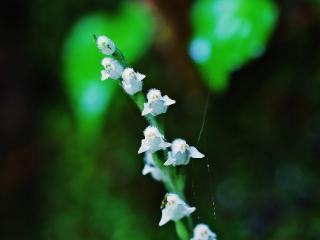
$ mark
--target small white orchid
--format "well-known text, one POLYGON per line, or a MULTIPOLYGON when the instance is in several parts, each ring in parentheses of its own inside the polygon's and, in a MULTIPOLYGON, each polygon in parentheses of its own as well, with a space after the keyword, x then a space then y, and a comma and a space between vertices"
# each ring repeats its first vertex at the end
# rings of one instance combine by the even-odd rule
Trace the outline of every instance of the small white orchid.
POLYGON ((168 193, 163 201, 161 206, 162 210, 162 214, 161 219, 159 223, 159 227, 165 224, 171 220, 173 221, 177 221, 184 217, 189 215, 195 211, 196 209, 195 207, 191 207, 186 204, 177 194, 172 193, 168 193))
POLYGON ((113 41, 107 37, 105 36, 99 36, 96 41, 98 47, 103 54, 107 55, 111 55, 116 51, 116 47, 113 41))
POLYGON ((207 225, 203 224, 198 224, 194 229, 193 234, 194 232, 193 238, 190 240, 216 240, 216 234, 210 230, 210 229, 207 225))
POLYGON ((158 181, 163 181, 163 182, 167 181, 168 177, 164 174, 164 172, 159 169, 156 165, 153 158, 152 153, 147 152, 144 159, 145 161, 145 165, 143 169, 142 174, 145 175, 150 173, 153 178, 158 181))
POLYGON ((105 80, 109 78, 114 79, 119 79, 121 76, 123 71, 123 67, 122 66, 118 61, 114 59, 109 57, 104 57, 101 63, 102 64, 104 68, 105 69, 101 71, 101 80, 105 80))
POLYGON ((168 158, 166 162, 163 164, 166 166, 172 165, 173 166, 182 165, 186 165, 190 162, 190 158, 202 158, 205 156, 197 150, 194 146, 189 146, 184 139, 177 139, 172 142, 171 147, 171 151, 168 152, 168 158))
POLYGON ((165 141, 163 136, 156 127, 152 126, 148 126, 144 131, 144 136, 145 138, 141 141, 141 145, 138 151, 138 154, 145 152, 149 152, 152 153, 161 149, 164 149, 170 146, 171 144, 165 141))
POLYGON ((169 98, 167 95, 163 96, 161 94, 160 90, 156 89, 150 89, 147 95, 147 103, 144 103, 144 108, 142 114, 142 116, 144 116, 148 114, 155 116, 166 112, 168 107, 169 106, 175 103, 175 101, 169 98))
POLYGON ((138 92, 142 90, 142 88, 143 82, 142 81, 145 77, 145 75, 139 73, 134 71, 132 68, 127 68, 123 71, 122 76, 122 80, 123 78, 122 85, 124 89, 129 95, 133 95, 138 92))

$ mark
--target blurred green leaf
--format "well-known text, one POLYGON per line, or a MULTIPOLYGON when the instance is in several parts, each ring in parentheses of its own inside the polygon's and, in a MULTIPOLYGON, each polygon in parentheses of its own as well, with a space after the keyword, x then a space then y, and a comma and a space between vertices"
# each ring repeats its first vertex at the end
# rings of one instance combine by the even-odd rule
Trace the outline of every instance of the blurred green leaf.
POLYGON ((260 56, 264 51, 266 43, 274 27, 278 14, 277 8, 270 0, 198 0, 194 5, 191 14, 191 20, 193 32, 193 37, 190 46, 189 52, 191 57, 198 65, 205 80, 211 88, 218 91, 222 91, 227 87, 229 76, 234 70, 238 69, 249 60, 260 56))
POLYGON ((87 128, 97 126, 99 121, 107 110, 112 98, 115 94, 118 87, 116 83, 112 81, 100 82, 100 75, 101 67, 100 62, 103 56, 98 50, 93 39, 93 34, 101 34, 108 35, 125 53, 129 62, 133 62, 143 55, 148 49, 151 43, 153 32, 153 19, 150 12, 144 5, 136 3, 124 3, 119 12, 112 15, 96 13, 91 14, 80 19, 71 30, 67 37, 63 51, 63 58, 64 78, 66 82, 66 86, 79 122, 86 125, 87 128))

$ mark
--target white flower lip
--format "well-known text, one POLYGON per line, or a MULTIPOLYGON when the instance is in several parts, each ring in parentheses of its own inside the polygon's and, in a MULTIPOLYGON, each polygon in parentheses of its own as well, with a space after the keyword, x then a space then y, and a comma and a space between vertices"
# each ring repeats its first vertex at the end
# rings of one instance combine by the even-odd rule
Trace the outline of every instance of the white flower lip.
POLYGON ((166 162, 163 164, 166 166, 170 166, 170 165, 174 166, 183 165, 187 165, 190 161, 191 158, 201 158, 206 157, 201 153, 193 146, 189 146, 184 139, 176 139, 172 142, 171 147, 171 151, 168 152, 168 158, 166 162))
POLYGON ((113 79, 115 80, 120 78, 122 74, 123 70, 123 68, 121 64, 116 60, 112 58, 108 57, 104 57, 101 63, 104 68, 105 69, 101 71, 101 80, 103 80, 103 81, 109 78, 113 79))
POLYGON ((196 209, 195 207, 191 207, 186 204, 178 195, 173 193, 168 193, 167 196, 165 200, 165 205, 163 209, 162 210, 162 214, 161 219, 159 223, 159 227, 165 224, 171 220, 172 221, 177 221, 184 217, 189 215, 193 213, 196 209))
POLYGON ((145 77, 145 75, 139 73, 134 71, 132 68, 127 68, 122 72, 122 76, 123 82, 122 80, 122 85, 124 89, 129 95, 133 95, 142 90, 143 83, 142 81, 145 77))
POLYGON ((107 55, 111 55, 116 51, 116 47, 113 41, 107 37, 105 36, 98 36, 97 40, 96 41, 98 47, 103 54, 107 55))
POLYGON ((216 240, 216 234, 210 230, 210 228, 205 224, 197 224, 197 225, 194 229, 193 234, 193 238, 190 239, 192 240, 216 240))
POLYGON ((153 178, 157 181, 163 181, 163 182, 167 181, 167 177, 155 164, 154 160, 152 156, 152 153, 147 152, 146 154, 145 152, 144 162, 145 160, 145 165, 142 172, 143 175, 146 175, 150 173, 152 177, 153 178))
POLYGON ((142 112, 142 116, 149 114, 156 116, 163 113, 166 113, 168 107, 176 102, 177 101, 173 100, 166 95, 164 96, 162 96, 160 90, 156 89, 150 89, 148 93, 147 94, 147 101, 148 102, 144 103, 144 108, 142 112))
POLYGON ((152 126, 148 126, 144 131, 144 139, 142 139, 140 149, 139 147, 138 154, 145 152, 149 152, 152 153, 161 149, 164 149, 170 146, 171 144, 165 141, 164 137, 159 131, 156 127, 152 126))

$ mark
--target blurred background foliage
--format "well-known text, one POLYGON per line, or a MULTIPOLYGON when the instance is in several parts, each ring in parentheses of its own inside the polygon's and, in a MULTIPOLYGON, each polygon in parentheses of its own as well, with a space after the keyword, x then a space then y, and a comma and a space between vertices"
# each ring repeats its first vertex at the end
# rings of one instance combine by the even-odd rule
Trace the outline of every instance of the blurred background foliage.
POLYGON ((223 0, 166 1, 162 0, 128 1, 103 0, 53 1, 28 0, 23 2, 3 1, 0 26, 4 33, 0 43, 0 60, 2 73, 0 93, 1 218, 3 227, 0 231, 0 239, 176 239, 172 223, 161 228, 157 226, 160 216, 159 206, 165 192, 162 186, 147 176, 141 176, 143 161, 136 153, 146 124, 134 105, 114 82, 100 82, 101 54, 97 51, 92 34, 107 34, 114 40, 132 65, 139 71, 146 74, 145 89, 156 87, 178 101, 176 106, 169 111, 163 120, 169 140, 179 135, 196 145, 207 101, 208 107, 205 128, 198 147, 208 156, 204 161, 194 161, 188 168, 187 196, 190 204, 198 207, 193 222, 207 222, 221 239, 320 239, 318 175, 320 151, 320 14, 319 1, 223 0))
POLYGON ((254 58, 259 56, 263 53, 266 43, 271 31, 274 27, 277 16, 277 9, 273 2, 266 0, 258 0, 254 1, 242 0, 199 0, 194 5, 192 11, 192 24, 194 36, 190 45, 190 54, 194 61, 200 64, 200 69, 204 76, 204 80, 208 82, 210 87, 218 91, 224 90, 228 84, 228 79, 233 70, 239 69, 248 59, 254 58))

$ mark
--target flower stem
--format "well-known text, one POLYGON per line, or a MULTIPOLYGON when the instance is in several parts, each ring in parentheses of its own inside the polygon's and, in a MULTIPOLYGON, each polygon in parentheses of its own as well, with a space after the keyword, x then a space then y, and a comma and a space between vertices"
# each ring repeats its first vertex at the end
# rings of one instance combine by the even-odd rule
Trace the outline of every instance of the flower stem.
POLYGON ((176 232, 178 236, 181 240, 188 240, 190 239, 189 236, 188 230, 186 228, 183 222, 181 221, 183 220, 180 220, 175 223, 176 232))

